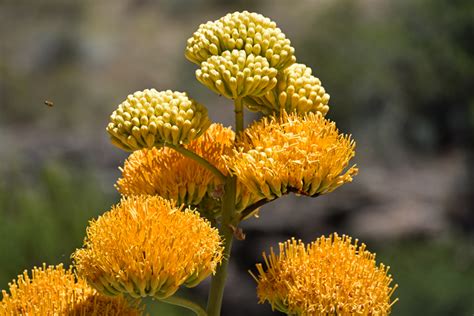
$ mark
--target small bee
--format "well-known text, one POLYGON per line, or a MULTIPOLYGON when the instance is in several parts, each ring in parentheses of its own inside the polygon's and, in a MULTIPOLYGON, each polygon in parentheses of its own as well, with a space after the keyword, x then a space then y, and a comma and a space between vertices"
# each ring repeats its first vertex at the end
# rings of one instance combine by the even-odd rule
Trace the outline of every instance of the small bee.
POLYGON ((49 107, 53 107, 54 105, 54 103, 52 101, 46 100, 45 99, 44 104, 47 105, 49 107))

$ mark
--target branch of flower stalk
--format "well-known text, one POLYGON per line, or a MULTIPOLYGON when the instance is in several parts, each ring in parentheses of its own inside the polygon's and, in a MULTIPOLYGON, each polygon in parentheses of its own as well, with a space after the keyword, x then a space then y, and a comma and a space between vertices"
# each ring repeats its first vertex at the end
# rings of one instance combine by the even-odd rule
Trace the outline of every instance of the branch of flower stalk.
MULTIPOLYGON (((264 199, 260 200, 244 209, 240 214, 240 221, 244 220, 245 219, 253 213, 256 209, 261 207, 275 200, 279 197, 270 200, 266 199, 264 199)), ((306 195, 299 190, 292 188, 288 188, 287 192, 283 195, 282 196, 286 195, 290 193, 294 193, 303 195, 314 198, 319 196, 321 194, 316 194, 311 196, 307 195, 306 195)))
POLYGON ((171 144, 168 143, 164 145, 175 150, 183 155, 196 161, 216 175, 222 182, 225 182, 226 178, 226 176, 218 169, 208 161, 202 157, 192 151, 189 150, 182 146, 178 146, 171 144))
POLYGON ((203 307, 202 307, 198 304, 192 301, 185 298, 174 295, 174 296, 169 297, 164 299, 158 299, 161 301, 169 304, 186 308, 193 311, 197 316, 206 316, 208 315, 203 307))
POLYGON ((240 214, 240 219, 241 221, 245 219, 249 216, 257 209, 277 199, 267 200, 268 199, 263 199, 249 206, 243 210, 240 214))

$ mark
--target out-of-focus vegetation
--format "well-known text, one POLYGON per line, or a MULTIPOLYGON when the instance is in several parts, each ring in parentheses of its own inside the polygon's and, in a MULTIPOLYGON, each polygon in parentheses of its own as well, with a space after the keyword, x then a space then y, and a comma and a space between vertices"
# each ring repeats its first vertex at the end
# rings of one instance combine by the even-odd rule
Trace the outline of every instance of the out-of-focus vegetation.
POLYGON ((314 30, 312 36, 303 35, 304 41, 294 41, 303 60, 314 60, 316 72, 322 78, 329 91, 338 91, 332 94, 332 117, 340 124, 359 122, 366 124, 368 118, 383 117, 384 124, 393 125, 398 129, 394 131, 418 149, 435 150, 449 146, 462 144, 466 145, 473 140, 472 133, 474 126, 474 95, 471 90, 474 85, 474 1, 420 0, 386 1, 379 5, 350 0, 342 0, 335 3, 326 10, 321 10, 308 26, 307 32, 314 30))
POLYGON ((81 246, 86 226, 89 220, 109 208, 114 198, 110 193, 106 193, 101 187, 97 176, 92 169, 80 171, 70 164, 50 163, 45 166, 26 174, 20 171, 14 172, 0 182, 0 221, 2 225, 0 232, 0 251, 1 255, 0 284, 6 284, 24 269, 31 269, 34 265, 39 266, 44 262, 55 264, 62 262, 69 264, 72 251, 81 246))
POLYGON ((391 271, 400 287, 396 293, 400 301, 394 308, 394 315, 470 315, 474 309, 474 303, 472 299, 474 274, 474 252, 471 244, 462 239, 453 238, 452 240, 421 241, 399 242, 393 245, 379 249, 377 254, 380 261, 390 263, 391 271))
MULTIPOLYGON (((474 313, 472 297, 474 290, 474 153, 474 2, 470 0, 406 0, 234 1, 203 0, 189 1, 127 1, 108 3, 45 1, 6 1, 0 7, 0 199, 0 288, 5 289, 9 281, 24 270, 40 264, 70 263, 70 253, 82 244, 88 220, 99 215, 120 199, 112 185, 119 174, 117 168, 127 156, 109 145, 104 130, 108 115, 128 93, 149 87, 186 91, 209 107, 211 118, 230 123, 231 107, 222 99, 211 94, 194 79, 194 67, 183 56, 185 41, 201 22, 217 18, 230 11, 247 9, 257 11, 274 19, 292 40, 299 61, 311 66, 331 96, 330 118, 335 120, 341 130, 353 133, 358 143, 357 162, 362 172, 353 183, 323 198, 278 201, 263 208, 261 219, 246 222, 247 241, 236 242, 223 315, 271 315, 270 306, 257 304, 253 282, 246 273, 263 250, 291 235, 308 241, 332 230, 353 235, 367 242, 381 261, 389 265, 399 288, 395 294, 400 298, 392 315, 470 315, 474 313), (51 109, 42 104, 47 99, 55 103, 51 109)), ((167 315, 188 315, 162 304, 150 304, 155 312, 167 315)), ((205 285, 192 293, 205 302, 205 285)))

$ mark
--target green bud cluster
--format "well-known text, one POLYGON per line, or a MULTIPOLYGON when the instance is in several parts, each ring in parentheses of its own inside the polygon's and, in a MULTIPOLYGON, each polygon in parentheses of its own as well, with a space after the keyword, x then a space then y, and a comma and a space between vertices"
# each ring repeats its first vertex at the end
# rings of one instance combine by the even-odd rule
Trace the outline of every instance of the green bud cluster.
POLYGON ((328 104, 330 97, 321 85, 321 81, 317 78, 313 76, 311 68, 303 64, 294 64, 279 73, 277 78, 278 82, 274 89, 261 96, 249 96, 244 99, 246 105, 250 110, 262 112, 266 115, 274 113, 280 113, 283 109, 288 113, 294 112, 298 113, 315 112, 319 112, 325 116, 329 109, 328 104))
POLYGON ((201 68, 196 71, 196 76, 199 81, 215 92, 229 98, 234 99, 238 97, 244 97, 248 95, 255 96, 259 96, 265 94, 275 86, 277 82, 277 69, 270 67, 266 58, 252 54, 248 54, 243 50, 224 51, 221 56, 212 56, 205 61, 201 63, 201 68))
POLYGON ((175 145, 186 144, 201 135, 208 128, 211 123, 208 117, 206 108, 192 99, 188 98, 187 94, 185 93, 168 90, 159 92, 154 89, 147 89, 128 96, 126 100, 118 106, 117 110, 112 113, 107 129, 113 144, 127 151, 131 151, 158 146, 162 146, 167 143, 175 145))
POLYGON ((224 51, 235 50, 244 50, 247 55, 253 54, 266 58, 270 66, 279 70, 287 67, 295 62, 294 49, 291 45, 291 43, 273 21, 259 14, 245 11, 230 13, 216 21, 201 24, 197 31, 188 40, 185 55, 189 60, 199 65, 212 56, 220 56, 224 51))

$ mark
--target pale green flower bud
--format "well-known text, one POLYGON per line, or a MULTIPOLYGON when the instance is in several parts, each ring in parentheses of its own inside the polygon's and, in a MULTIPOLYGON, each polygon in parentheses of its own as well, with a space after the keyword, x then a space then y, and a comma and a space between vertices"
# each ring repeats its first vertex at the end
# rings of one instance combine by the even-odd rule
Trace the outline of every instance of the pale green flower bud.
POLYGON ((321 85, 321 81, 317 78, 313 76, 311 68, 303 64, 294 64, 279 73, 277 78, 278 82, 274 89, 261 96, 250 96, 244 99, 246 105, 250 110, 262 112, 266 115, 274 113, 279 113, 284 109, 287 113, 296 112, 296 113, 319 112, 325 116, 329 109, 328 104, 330 97, 321 85))
POLYGON ((125 150, 130 151, 157 146, 162 146, 167 143, 175 145, 186 144, 198 137, 208 128, 211 123, 208 117, 206 107, 189 98, 186 93, 168 90, 159 92, 154 89, 147 89, 128 96, 126 100, 118 106, 117 110, 112 113, 107 129, 113 144, 125 150))
POLYGON ((224 51, 221 56, 212 56, 201 64, 201 68, 196 71, 196 76, 199 81, 215 92, 228 98, 234 99, 238 97, 253 96, 260 96, 268 92, 276 85, 277 81, 276 77, 278 72, 275 68, 270 67, 266 58, 256 55, 248 54, 243 50, 224 51))
POLYGON ((244 11, 238 12, 230 13, 216 21, 201 24, 197 31, 188 40, 185 55, 189 60, 199 65, 210 57, 221 55, 224 51, 239 50, 245 50, 248 56, 250 54, 261 56, 266 58, 270 66, 279 70, 287 67, 295 62, 294 49, 291 45, 291 43, 273 21, 259 14, 244 11))

